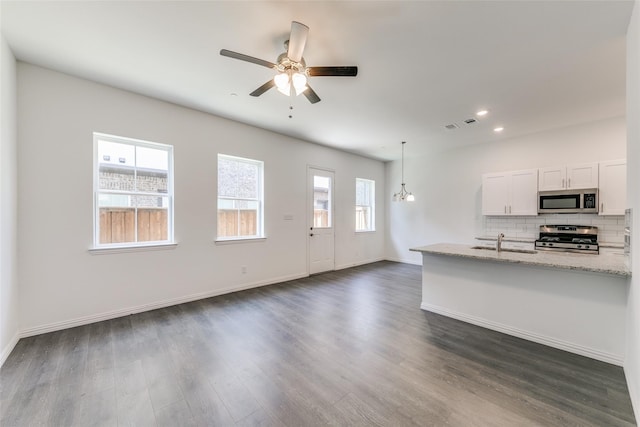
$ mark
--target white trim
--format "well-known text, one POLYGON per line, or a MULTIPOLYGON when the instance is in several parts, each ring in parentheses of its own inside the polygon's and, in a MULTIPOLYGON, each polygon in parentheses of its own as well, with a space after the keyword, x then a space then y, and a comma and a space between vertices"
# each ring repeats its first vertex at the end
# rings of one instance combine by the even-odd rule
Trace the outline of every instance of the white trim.
POLYGON ((4 363, 14 349, 20 338, 20 332, 16 332, 4 349, 2 349, 2 353, 0 353, 0 367, 2 367, 4 363))
POLYGON ((384 260, 402 263, 415 265, 422 266, 422 262, 417 262, 413 260, 408 259, 404 259, 391 257, 385 257, 384 260))
POLYGON ((471 316, 434 305, 422 302, 420 306, 422 310, 432 312, 489 329, 527 340, 587 357, 619 366, 623 366, 623 358, 617 355, 582 346, 566 341, 556 339, 499 323, 490 321, 479 317, 471 316))
POLYGON ((369 264, 377 262, 378 262, 386 260, 382 257, 377 258, 353 263, 348 263, 335 266, 335 270, 340 270, 358 266, 369 264))
POLYGON ((180 304, 249 289, 298 279, 308 277, 306 272, 297 274, 279 277, 263 281, 259 281, 237 286, 230 287, 201 293, 188 295, 147 304, 82 317, 28 328, 20 331, 19 336, 21 338, 42 334, 84 325, 125 316, 180 304))
POLYGON ((163 250, 168 250, 175 249, 178 245, 177 241, 176 243, 156 243, 141 245, 120 246, 104 247, 99 247, 89 248, 87 251, 93 255, 99 255, 112 254, 134 252, 152 251, 163 250))
POLYGON ((242 238, 234 237, 236 238, 221 239, 217 239, 213 242, 217 245, 235 244, 242 243, 249 243, 264 242, 268 239, 265 237, 252 237, 242 238))

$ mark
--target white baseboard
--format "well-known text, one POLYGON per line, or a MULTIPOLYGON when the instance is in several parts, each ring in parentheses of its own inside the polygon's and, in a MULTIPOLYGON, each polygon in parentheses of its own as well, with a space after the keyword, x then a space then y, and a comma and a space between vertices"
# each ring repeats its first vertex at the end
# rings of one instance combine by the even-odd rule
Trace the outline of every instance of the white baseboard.
POLYGON ((2 367, 4 363, 15 347, 20 337, 20 333, 17 331, 6 346, 2 349, 2 353, 0 353, 0 367, 2 367))
POLYGON ((548 346, 584 356, 594 359, 619 366, 623 366, 623 357, 598 350, 589 348, 524 330, 484 319, 449 310, 441 307, 422 302, 420 307, 424 310, 432 312, 503 333, 548 346))
POLYGON ((372 259, 351 263, 343 264, 335 266, 335 270, 340 270, 349 268, 368 264, 383 261, 386 259, 382 257, 379 258, 372 259))
POLYGON ((391 257, 387 257, 383 259, 385 260, 395 262, 396 262, 415 265, 422 266, 422 261, 418 262, 414 260, 410 259, 395 258, 391 257))
POLYGON ((22 338, 84 325, 125 316, 194 301, 221 295, 239 291, 308 277, 308 273, 303 273, 275 278, 264 281, 259 281, 238 286, 225 288, 202 293, 194 294, 137 306, 102 313, 33 327, 21 330, 17 337, 22 338))

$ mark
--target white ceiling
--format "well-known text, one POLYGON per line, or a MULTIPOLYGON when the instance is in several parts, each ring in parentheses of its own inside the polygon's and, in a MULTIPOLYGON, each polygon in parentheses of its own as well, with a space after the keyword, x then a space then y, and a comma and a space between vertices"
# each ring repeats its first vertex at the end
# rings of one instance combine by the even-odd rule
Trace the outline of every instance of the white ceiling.
POLYGON ((406 156, 453 147, 502 139, 625 114, 625 36, 634 1, 294 1, 290 2, 262 1, 69 1, 1 1, 2 31, 15 56, 20 60, 175 103, 306 140, 385 160, 400 158, 400 142, 406 140, 406 156), (357 65, 358 77, 314 77, 309 83, 323 100, 312 106, 304 97, 288 98, 273 89, 258 98, 247 95, 274 75, 272 69, 220 56, 221 47, 274 62, 283 49, 293 19, 311 27, 304 55, 307 65, 357 65), (471 125, 462 123, 482 107, 490 111, 488 116, 471 125), (457 122, 461 128, 449 132, 443 126, 457 122), (506 127, 501 135, 491 131, 497 124, 506 127))

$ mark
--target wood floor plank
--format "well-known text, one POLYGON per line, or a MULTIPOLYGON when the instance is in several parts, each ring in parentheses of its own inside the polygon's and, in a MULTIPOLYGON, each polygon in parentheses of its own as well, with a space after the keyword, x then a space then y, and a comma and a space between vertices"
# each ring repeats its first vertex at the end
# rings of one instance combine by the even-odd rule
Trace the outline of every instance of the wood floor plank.
POLYGON ((388 262, 380 262, 184 304, 20 340, 0 371, 0 426, 61 426, 114 425, 201 426, 205 425, 244 426, 386 425, 403 426, 636 426, 623 369, 421 310, 421 269, 417 266, 388 262))

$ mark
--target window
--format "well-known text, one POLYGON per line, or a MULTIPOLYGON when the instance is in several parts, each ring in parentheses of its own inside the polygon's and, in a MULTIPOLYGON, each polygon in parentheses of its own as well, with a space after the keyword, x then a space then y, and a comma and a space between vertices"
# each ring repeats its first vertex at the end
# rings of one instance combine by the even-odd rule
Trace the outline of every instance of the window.
POLYGON ((217 236, 218 240, 225 240, 259 238, 264 237, 263 230, 263 162, 254 160, 218 154, 218 207, 217 236))
POLYGON ((366 179, 356 178, 356 217, 355 228, 357 232, 371 231, 375 231, 375 181, 366 179))
POLYGON ((332 198, 331 191, 331 178, 324 176, 314 176, 314 216, 313 223, 314 228, 328 228, 332 227, 332 219, 330 202, 332 198))
POLYGON ((144 246, 161 242, 173 243, 173 146, 102 134, 94 133, 94 244, 95 248, 106 247, 144 246))

